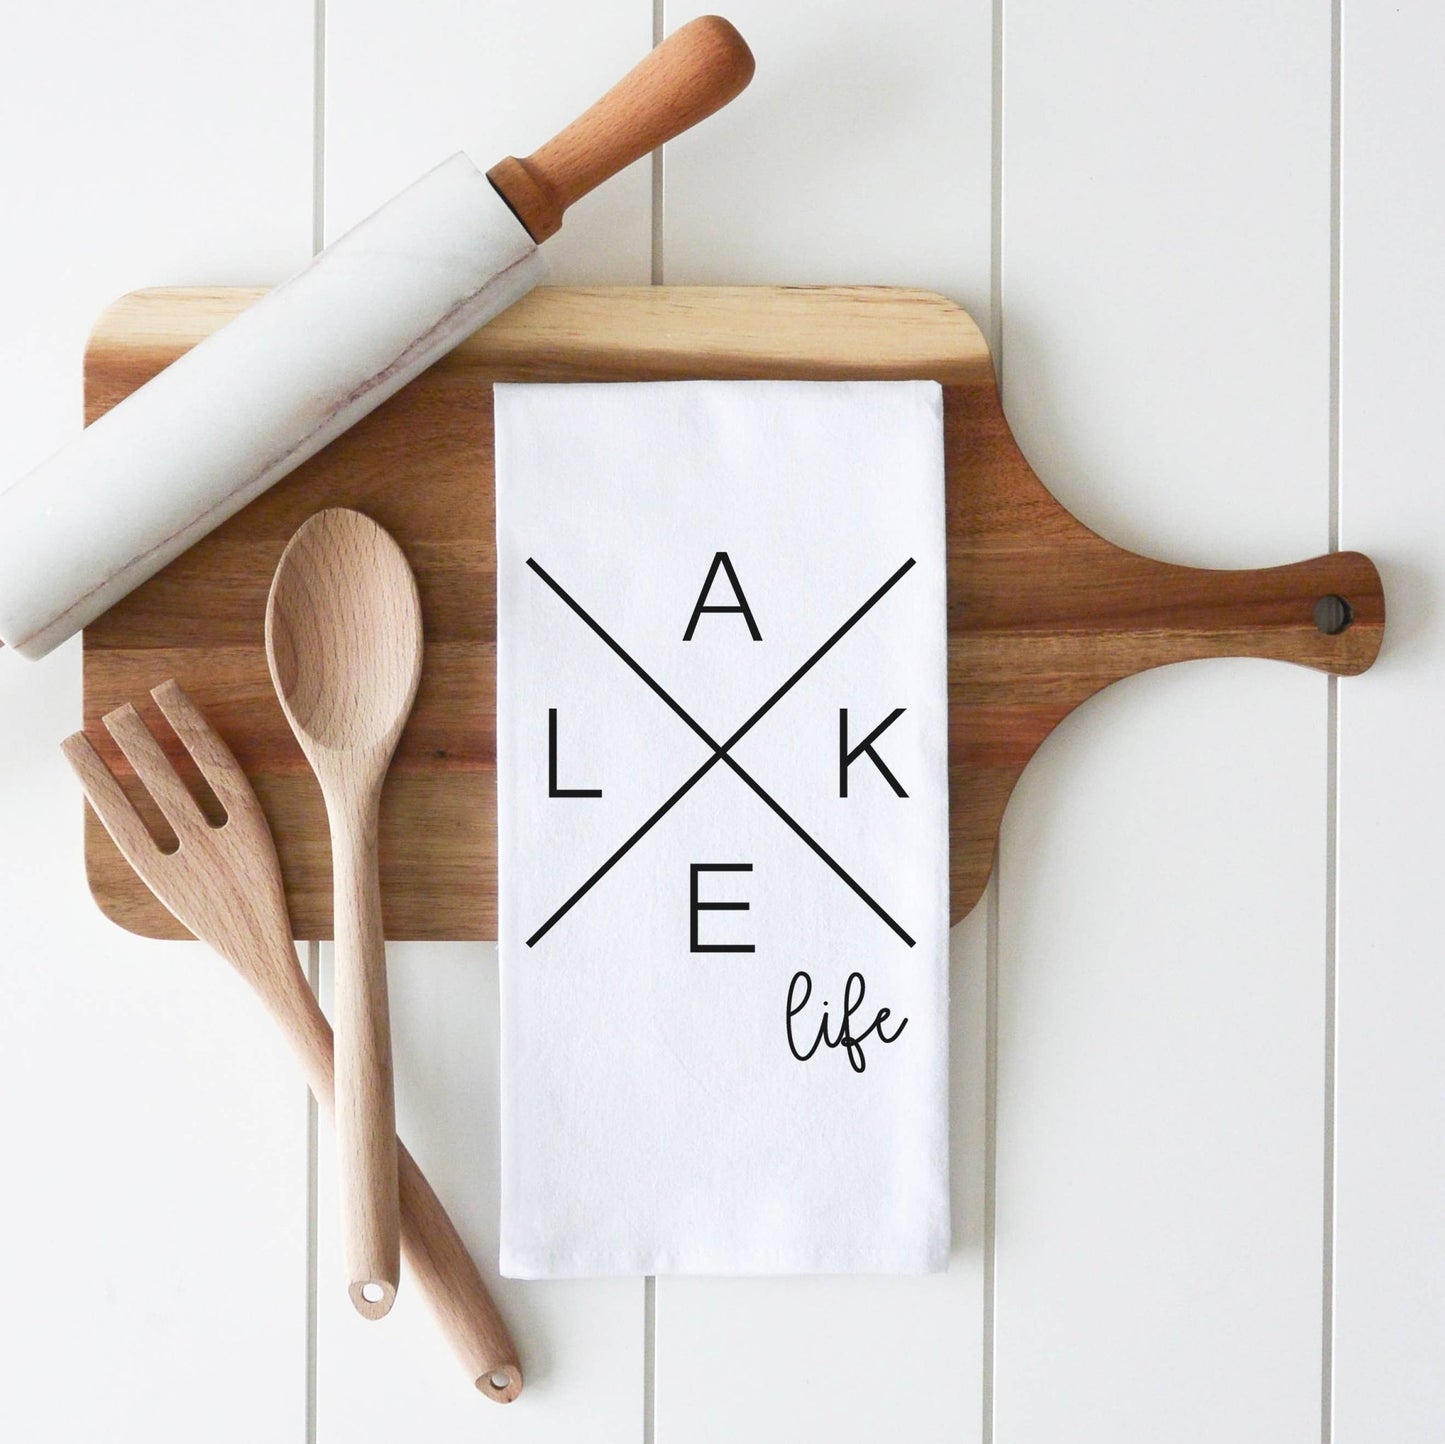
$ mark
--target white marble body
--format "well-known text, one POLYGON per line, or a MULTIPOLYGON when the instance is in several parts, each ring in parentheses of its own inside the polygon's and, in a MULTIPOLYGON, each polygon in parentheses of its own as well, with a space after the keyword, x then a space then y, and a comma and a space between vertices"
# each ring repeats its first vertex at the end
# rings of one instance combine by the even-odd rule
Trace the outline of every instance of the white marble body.
POLYGON ((30 659, 45 655, 368 413, 454 346, 537 284, 545 265, 531 238, 468 155, 458 152, 321 252, 311 264, 112 409, 0 497, 0 641, 30 659))

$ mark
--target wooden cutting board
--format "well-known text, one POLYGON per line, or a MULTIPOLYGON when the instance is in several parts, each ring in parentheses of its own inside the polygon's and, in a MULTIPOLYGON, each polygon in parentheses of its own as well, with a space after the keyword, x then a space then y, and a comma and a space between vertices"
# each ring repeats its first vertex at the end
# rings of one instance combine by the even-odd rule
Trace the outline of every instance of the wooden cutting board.
MULTIPOLYGON (((1346 675, 1364 671, 1378 654, 1385 619, 1381 580, 1369 559, 1349 552, 1268 570, 1229 572, 1174 567, 1122 551, 1086 529, 1052 498, 1021 456, 1002 414, 987 346, 970 316, 939 295, 891 288, 544 288, 535 292, 97 621, 84 635, 85 729, 159 831, 163 828, 98 719, 130 700, 158 722, 149 689, 175 676, 209 714, 251 777, 276 834, 297 937, 329 938, 331 896, 328 836, 320 793, 273 696, 263 646, 264 609, 271 577, 288 537, 318 508, 345 504, 370 514, 399 540, 419 578, 426 632, 425 676, 384 797, 381 848, 387 937, 394 939, 480 939, 495 937, 495 596, 490 383, 499 380, 575 381, 698 378, 933 378, 945 385, 950 642, 952 915, 962 919, 984 890, 1006 801, 1022 769, 1051 729, 1084 700, 1114 680, 1168 662, 1225 655, 1276 658, 1346 675), (1316 625, 1317 602, 1342 597, 1352 621, 1338 633, 1316 625)), ((90 421, 260 295, 254 290, 156 290, 125 297, 100 318, 85 359, 87 417, 90 421)), ((129 930, 156 938, 187 936, 137 879, 93 817, 87 817, 86 856, 91 888, 103 911, 129 930)), ((1336 626, 1345 609, 1333 602, 1317 608, 1323 624, 1336 626)))

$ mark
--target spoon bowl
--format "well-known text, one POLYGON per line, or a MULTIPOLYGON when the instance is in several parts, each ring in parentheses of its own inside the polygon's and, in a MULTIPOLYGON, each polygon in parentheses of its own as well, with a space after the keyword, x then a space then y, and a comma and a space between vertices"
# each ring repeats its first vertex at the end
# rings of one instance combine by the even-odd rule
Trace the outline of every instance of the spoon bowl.
POLYGON ((267 645, 277 692, 297 739, 310 754, 386 747, 388 758, 410 713, 420 675, 422 644, 420 604, 415 579, 403 553, 387 532, 362 513, 335 507, 317 514, 298 530, 285 550, 274 579, 267 610, 267 645))

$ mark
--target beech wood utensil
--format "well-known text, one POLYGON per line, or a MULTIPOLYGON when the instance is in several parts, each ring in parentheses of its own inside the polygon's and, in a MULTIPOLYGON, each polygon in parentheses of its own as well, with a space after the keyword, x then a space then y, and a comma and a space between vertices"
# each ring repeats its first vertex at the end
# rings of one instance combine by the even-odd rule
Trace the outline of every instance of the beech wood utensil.
MULTIPOLYGON (((228 960, 257 993, 297 1053, 313 1095, 328 1114, 333 1112, 333 1034, 297 961, 273 836, 254 791, 231 751, 173 679, 152 690, 156 703, 226 813, 221 826, 209 821, 148 726, 129 703, 105 716, 103 723, 179 840, 178 850, 164 853, 88 736, 77 732, 61 746, 98 817, 139 876, 182 925, 228 960)), ((502 1403, 515 1399, 523 1386, 516 1348, 475 1265, 438 1198, 403 1145, 394 1142, 399 1166, 400 1232, 404 1254, 449 1341, 483 1394, 502 1403)))
POLYGON ((265 635, 271 676, 285 715, 321 786, 331 834, 335 941, 336 1093, 343 1237, 350 1299, 363 1317, 381 1318, 393 1303, 399 1274, 397 1176, 391 1049, 378 857, 379 810, 382 787, 419 683, 423 651, 420 603, 415 578, 400 548, 379 525, 355 510, 331 509, 316 514, 295 533, 277 566, 267 606, 265 635))

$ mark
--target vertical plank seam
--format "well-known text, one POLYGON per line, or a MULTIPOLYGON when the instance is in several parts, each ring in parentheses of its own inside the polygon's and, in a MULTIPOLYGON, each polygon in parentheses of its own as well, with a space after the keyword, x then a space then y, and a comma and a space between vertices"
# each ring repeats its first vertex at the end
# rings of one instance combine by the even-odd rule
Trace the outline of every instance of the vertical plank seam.
POLYGON ((313 136, 312 251, 317 254, 325 246, 325 56, 326 34, 326 0, 314 0, 313 109, 313 136))
POLYGON ((1331 71, 1330 196, 1329 325, 1329 427, 1328 454, 1329 494, 1329 549, 1334 552, 1340 548, 1341 498, 1340 458, 1341 424, 1341 257, 1342 155, 1342 0, 1331 0, 1331 71))
MULTIPOLYGON (((1335 1161, 1337 1116, 1336 1099, 1337 1076, 1340 729, 1339 724, 1339 678, 1327 678, 1326 877, 1325 900, 1324 1127, 1322 1171, 1321 1390, 1320 1432, 1322 1444, 1333 1444, 1334 1300, 1336 1213, 1335 1161)), ((1341 242, 1342 154, 1342 0, 1331 0, 1330 117, 1330 197, 1328 439, 1329 550, 1338 551, 1341 538, 1341 242)))
POLYGON ((1321 1312, 1321 1444, 1331 1444, 1333 1431, 1335 1174, 1337 996, 1338 808, 1338 677, 1328 677, 1327 704, 1327 748, 1325 944, 1324 1071, 1324 1125, 1322 1181, 1321 1312))
MULTIPOLYGON (((319 1122, 317 1101, 307 1089, 306 1168, 306 1303, 305 1326, 306 1370, 305 1410, 305 1444, 316 1444, 318 1436, 318 1372, 319 1294, 318 1271, 319 1236, 318 1177, 319 1169, 319 1122)), ((307 944, 306 967, 308 980, 314 992, 320 993, 320 943, 312 941, 307 944)))
POLYGON ((642 1438, 643 1444, 654 1444, 656 1433, 655 1384, 656 1290, 656 1276, 647 1276, 644 1280, 643 1303, 643 1421, 642 1438))
POLYGON ((993 1444, 995 1433, 996 1296, 996 1192, 998 1061, 998 997, 1000 896, 1000 854, 996 848, 993 870, 986 894, 985 1061, 983 1326, 982 1331, 981 1388, 982 1415, 981 1444, 993 1444))
MULTIPOLYGON (((642 1444, 656 1444, 656 1304, 657 1282, 654 1275, 644 1278, 643 1297, 642 1444)), ((658 147, 651 155, 650 224, 650 281, 654 286, 664 283, 664 213, 665 147, 658 147)), ((666 20, 665 0, 651 0, 651 41, 655 48, 664 38, 666 20)))
MULTIPOLYGON (((983 1271, 980 1444, 994 1444, 996 1424, 996 1261, 999 973, 1000 937, 1001 850, 996 844, 986 898, 985 955, 985 1071, 983 1271)), ((989 339, 1000 398, 1003 403, 1003 250, 1004 0, 991 0, 990 130, 990 298, 989 339)))
POLYGON ((990 200, 991 212, 990 253, 990 294, 989 343, 993 358, 997 385, 1002 386, 1002 344, 1003 164, 1003 42, 1004 0, 993 0, 991 19, 991 112, 990 200))
MULTIPOLYGON (((305 1444, 317 1444, 319 1383, 319 1123, 317 1102, 307 1089, 306 1194, 305 1444)), ((312 194, 311 243, 313 256, 325 246, 326 0, 313 0, 313 37, 312 194)), ((306 967, 309 984, 319 997, 320 979, 320 942, 312 941, 307 944, 306 967)))

